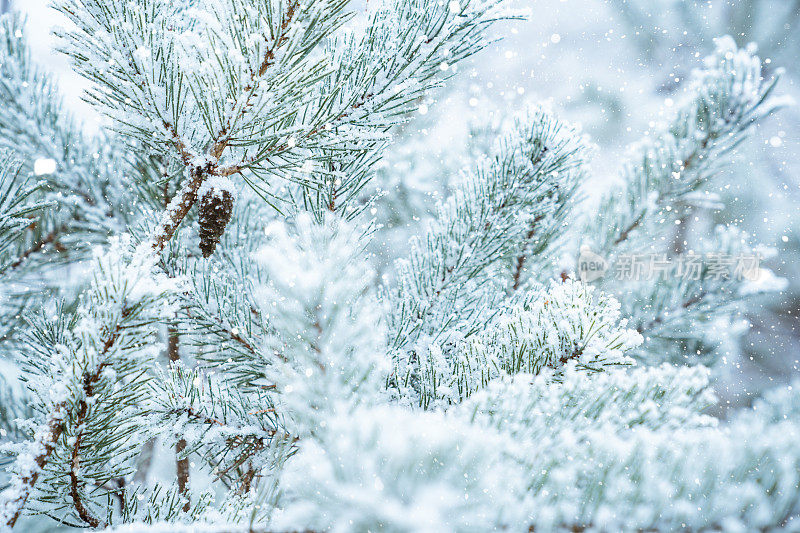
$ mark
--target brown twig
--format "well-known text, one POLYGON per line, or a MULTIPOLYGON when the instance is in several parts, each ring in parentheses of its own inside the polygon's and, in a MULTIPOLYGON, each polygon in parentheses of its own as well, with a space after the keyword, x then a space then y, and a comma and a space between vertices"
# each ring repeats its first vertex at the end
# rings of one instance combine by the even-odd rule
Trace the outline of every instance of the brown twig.
MULTIPOLYGON (((651 328, 662 324, 667 319, 666 314, 662 313, 647 323, 639 325, 636 329, 638 333, 642 334, 651 328)), ((705 292, 701 291, 683 302, 678 308, 674 308, 673 310, 687 309, 696 304, 701 302, 706 296, 705 292)))
POLYGON ((21 483, 24 488, 20 493, 16 500, 7 504, 15 508, 14 512, 8 520, 6 524, 8 528, 13 528, 26 504, 32 490, 38 480, 40 472, 45 466, 57 443, 64 431, 63 418, 65 414, 66 402, 61 402, 54 407, 47 425, 47 432, 40 437, 39 443, 42 447, 43 451, 35 457, 36 469, 31 471, 26 475, 22 476, 21 483))
MULTIPOLYGON (((175 448, 176 456, 176 473, 179 493, 184 497, 186 501, 183 507, 183 512, 189 512, 191 505, 189 490, 189 483, 190 467, 188 457, 180 458, 187 446, 186 440, 182 438, 177 441, 175 448)), ((177 328, 171 326, 168 330, 168 356, 170 363, 180 362, 179 339, 177 328)))
POLYGON ((92 527, 97 528, 101 526, 100 520, 93 516, 83 503, 80 495, 78 473, 80 469, 80 448, 84 430, 84 426, 88 410, 88 405, 86 399, 93 395, 93 386, 105 365, 101 364, 98 368, 97 372, 92 375, 85 375, 83 386, 85 396, 79 402, 79 409, 76 417, 75 424, 78 429, 72 447, 70 471, 70 494, 72 498, 74 506, 81 520, 92 527))
MULTIPOLYGON (((81 520, 95 528, 102 526, 101 521, 92 515, 84 505, 80 496, 78 475, 80 463, 80 447, 85 427, 85 421, 88 414, 88 406, 87 399, 94 395, 94 385, 99 381, 104 369, 110 365, 106 362, 101 362, 92 374, 83 374, 83 389, 84 395, 78 403, 78 408, 75 425, 78 429, 72 446, 70 476, 70 492, 74 506, 81 520)), ((111 350, 118 340, 123 327, 119 322, 104 343, 101 355, 105 356, 111 350)), ((123 306, 121 316, 124 320, 131 311, 123 306)))
POLYGON ((267 52, 263 61, 258 71, 258 77, 263 76, 274 61, 275 53, 286 41, 289 37, 285 33, 294 16, 296 11, 299 6, 299 1, 294 1, 288 6, 286 14, 281 23, 281 37, 276 41, 271 49, 267 52))
POLYGON ((242 494, 246 494, 250 492, 252 485, 252 483, 256 476, 256 471, 251 463, 247 470, 241 479, 241 482, 238 493, 242 494))
MULTIPOLYGON (((250 80, 244 88, 246 95, 244 102, 234 116, 229 116, 218 135, 219 140, 214 145, 211 151, 212 158, 219 160, 230 141, 230 134, 236 121, 240 118, 251 105, 251 100, 257 89, 259 78, 263 77, 274 63, 276 51, 287 42, 288 38, 286 31, 294 18, 300 3, 295 0, 288 7, 280 26, 280 35, 273 43, 272 47, 266 52, 258 70, 250 72, 250 80)), ((241 169, 233 171, 234 167, 222 170, 220 175, 224 176, 236 173, 241 169)))
POLYGON ((517 291, 521 285, 523 268, 527 259, 526 249, 536 232, 536 226, 543 217, 542 215, 536 217, 531 222, 529 231, 526 233, 523 245, 523 250, 516 258, 512 280, 513 280, 512 287, 512 291, 517 291))
MULTIPOLYGON (((265 447, 270 439, 278 437, 288 438, 292 442, 297 442, 297 438, 285 433, 280 433, 276 430, 265 430, 266 436, 252 435, 239 435, 225 439, 227 444, 231 448, 241 448, 233 462, 223 469, 215 469, 217 478, 221 479, 230 472, 237 469, 252 459, 252 457, 265 447)), ((175 411, 186 414, 201 423, 221 427, 236 429, 217 419, 197 412, 191 407, 186 407, 175 411)), ((240 477, 240 492, 244 493, 249 492, 253 480, 259 476, 251 463, 248 469, 240 477)))
POLYGON ((644 218, 645 213, 644 211, 630 224, 624 229, 614 241, 614 245, 617 245, 628 239, 629 235, 640 225, 644 218))
MULTIPOLYGON (((215 418, 199 413, 189 406, 175 410, 176 413, 185 413, 190 417, 202 423, 223 427, 237 429, 215 418)), ((273 437, 278 434, 277 430, 265 430, 266 437, 262 437, 255 435, 249 435, 253 440, 260 441, 273 437)), ((229 440, 229 443, 238 444, 244 441, 245 437, 241 435, 229 440)))
POLYGON ((156 252, 160 252, 166 244, 174 235, 178 227, 196 201, 198 191, 206 178, 213 173, 213 165, 209 163, 205 166, 192 168, 190 180, 186 183, 178 194, 179 200, 176 206, 174 199, 164 216, 164 220, 159 226, 152 240, 153 248, 156 252))
POLYGON ((10 270, 14 270, 23 264, 27 258, 45 248, 49 244, 57 242, 58 235, 66 229, 64 226, 60 226, 53 230, 31 246, 22 252, 15 261, 10 264, 8 268, 10 270))
MULTIPOLYGON (((47 424, 48 431, 41 436, 39 443, 44 450, 34 458, 37 469, 21 477, 22 489, 18 497, 10 505, 15 509, 12 515, 6 522, 6 527, 13 528, 25 507, 30 495, 38 480, 40 472, 43 470, 65 430, 64 419, 66 415, 67 401, 58 403, 54 406, 47 424)), ((83 374, 84 390, 86 390, 87 384, 91 387, 99 378, 107 364, 102 362, 92 374, 83 374)), ((105 341, 101 355, 106 355, 116 342, 120 334, 121 326, 118 325, 105 341)), ((130 311, 124 308, 121 316, 126 317, 130 311)), ((71 474, 75 473, 73 467, 71 474)))

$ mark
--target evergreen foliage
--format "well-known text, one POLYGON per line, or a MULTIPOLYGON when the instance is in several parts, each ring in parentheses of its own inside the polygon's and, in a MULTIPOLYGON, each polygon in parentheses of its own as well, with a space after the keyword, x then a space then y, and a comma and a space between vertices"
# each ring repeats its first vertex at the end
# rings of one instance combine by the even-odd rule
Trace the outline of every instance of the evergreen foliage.
MULTIPOLYGON (((577 191, 590 175, 590 144, 579 131, 540 107, 521 112, 484 145, 402 259, 379 278, 368 250, 381 231, 370 217, 377 163, 421 97, 455 73, 459 62, 487 45, 486 27, 515 16, 494 1, 378 0, 360 11, 344 0, 129 0, 61 0, 56 4, 75 26, 60 37, 77 70, 92 83, 87 99, 112 120, 112 131, 91 139, 66 112, 49 77, 32 64, 21 19, 6 15, 1 27, 0 146, 12 154, 0 162, 0 320, 6 330, 0 352, 18 382, 0 389, 0 425, 8 477, 0 494, 0 530, 69 527, 125 532, 234 531, 718 530, 796 528, 800 511, 799 384, 777 391, 724 424, 705 412, 715 401, 710 368, 717 353, 708 336, 723 320, 734 321, 746 298, 776 281, 766 269, 756 281, 718 279, 705 271, 692 283, 645 280, 630 291, 606 279, 592 286, 562 264, 576 226, 594 251, 612 258, 636 249, 676 256, 665 237, 704 195, 704 187, 758 122, 781 106, 756 54, 724 38, 688 87, 685 101, 660 133, 632 151, 618 190, 610 191, 595 213, 585 208, 577 191)), ((719 231, 695 253, 749 253, 738 230, 719 231)))
MULTIPOLYGON (((624 254, 649 252, 666 260, 687 252, 697 258, 715 254, 722 258, 738 258, 763 252, 751 249, 745 236, 738 234, 735 228, 720 228, 696 249, 688 249, 684 229, 690 222, 698 206, 719 203, 718 196, 708 190, 708 184, 726 165, 730 165, 736 149, 747 137, 749 131, 765 117, 786 104, 785 100, 771 97, 779 78, 763 79, 761 62, 752 49, 738 49, 731 37, 717 39, 715 53, 707 58, 703 69, 695 72, 689 83, 686 100, 656 134, 631 149, 631 160, 624 165, 622 185, 606 194, 597 213, 587 223, 584 240, 590 243, 593 250, 612 260, 624 254)), ((784 284, 764 269, 756 280, 733 276, 723 277, 706 263, 697 275, 666 279, 658 275, 626 287, 628 295, 621 295, 624 313, 649 340, 648 353, 640 355, 681 362, 692 351, 706 364, 720 356, 719 339, 715 339, 712 330, 735 325, 742 308, 742 293, 756 293, 780 288, 784 284)), ((613 276, 607 276, 601 288, 613 293, 622 293, 613 276)))

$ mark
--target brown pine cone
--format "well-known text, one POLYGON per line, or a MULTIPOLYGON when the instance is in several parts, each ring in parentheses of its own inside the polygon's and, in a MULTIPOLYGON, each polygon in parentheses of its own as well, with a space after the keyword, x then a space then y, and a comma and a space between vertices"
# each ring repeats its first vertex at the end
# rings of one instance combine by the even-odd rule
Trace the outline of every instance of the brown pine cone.
POLYGON ((207 189, 200 200, 199 215, 199 231, 200 241, 199 245, 202 255, 206 258, 212 255, 232 216, 234 201, 231 192, 225 189, 211 187, 207 189))

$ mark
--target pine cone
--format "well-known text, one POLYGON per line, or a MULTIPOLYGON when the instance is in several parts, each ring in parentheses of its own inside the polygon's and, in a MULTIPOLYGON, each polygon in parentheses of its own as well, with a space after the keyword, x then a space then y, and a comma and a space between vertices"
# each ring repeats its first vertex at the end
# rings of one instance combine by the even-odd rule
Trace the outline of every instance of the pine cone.
POLYGON ((199 231, 200 241, 199 246, 204 259, 212 255, 232 216, 234 201, 231 192, 225 189, 211 187, 207 189, 201 198, 199 210, 199 231))

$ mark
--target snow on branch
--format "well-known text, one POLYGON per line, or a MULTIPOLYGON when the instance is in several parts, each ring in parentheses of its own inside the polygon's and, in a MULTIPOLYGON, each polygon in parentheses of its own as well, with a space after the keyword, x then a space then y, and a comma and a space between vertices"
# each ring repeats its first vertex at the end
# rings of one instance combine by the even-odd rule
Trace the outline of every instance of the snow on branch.
POLYGON ((730 159, 733 149, 741 143, 753 126, 787 103, 785 98, 771 96, 780 76, 767 80, 762 78, 762 62, 752 48, 738 49, 731 37, 716 39, 716 51, 705 60, 704 68, 695 71, 686 89, 685 101, 674 114, 672 121, 662 125, 657 134, 631 149, 630 161, 623 167, 623 186, 606 194, 597 216, 592 218, 587 234, 595 236, 597 253, 608 253, 628 242, 645 227, 649 234, 669 225, 655 222, 663 216, 674 217, 674 213, 664 212, 665 206, 674 206, 707 183, 730 159))
POLYGON ((686 89, 685 100, 673 114, 671 120, 658 128, 656 134, 631 149, 630 159, 623 168, 621 185, 605 194, 598 210, 583 228, 581 237, 591 250, 609 262, 626 260, 648 250, 655 261, 671 259, 677 264, 703 263, 696 276, 655 276, 642 280, 618 280, 610 273, 600 282, 603 290, 620 296, 624 311, 639 332, 649 338, 639 356, 656 360, 686 361, 686 351, 696 351, 695 361, 710 363, 723 351, 714 347, 730 345, 724 337, 737 336, 742 331, 741 320, 736 314, 749 295, 781 288, 781 281, 764 267, 753 267, 748 280, 737 274, 719 276, 711 264, 715 257, 731 257, 734 262, 750 256, 756 263, 765 258, 764 250, 747 246, 748 237, 734 228, 715 230, 711 239, 699 243, 692 239, 690 225, 697 211, 706 206, 720 206, 717 195, 709 192, 706 187, 736 155, 735 149, 749 136, 755 125, 787 103, 784 98, 772 96, 780 75, 764 80, 762 64, 753 47, 738 49, 731 37, 715 40, 716 49, 694 73, 686 89))
POLYGON ((435 217, 422 237, 413 240, 410 257, 399 262, 396 286, 390 289, 386 297, 392 308, 390 325, 391 339, 397 350, 416 350, 418 341, 431 338, 442 344, 449 342, 449 337, 438 338, 446 328, 450 337, 458 330, 467 336, 491 318, 490 305, 505 298, 507 289, 518 290, 523 282, 523 271, 544 268, 552 258, 557 235, 568 209, 568 204, 583 176, 587 147, 581 134, 542 109, 534 109, 517 117, 509 131, 504 134, 491 157, 480 163, 475 171, 466 175, 451 197, 437 206, 435 217))
POLYGON ((628 322, 620 318, 619 303, 613 298, 598 293, 594 288, 579 282, 569 281, 554 283, 547 290, 533 291, 523 300, 504 309, 485 329, 468 337, 451 348, 433 342, 424 350, 420 347, 411 363, 400 360, 395 370, 397 386, 402 396, 412 396, 426 409, 437 405, 456 404, 501 377, 523 373, 533 375, 543 374, 554 380, 567 369, 595 372, 633 363, 627 353, 643 341, 638 333, 626 328, 628 322))
POLYGON ((323 419, 332 412, 344 412, 359 404, 370 404, 382 395, 382 384, 388 362, 382 355, 386 351, 382 309, 373 293, 374 271, 357 255, 361 248, 362 231, 332 217, 324 224, 316 224, 309 215, 303 215, 290 224, 276 223, 269 228, 270 242, 257 253, 256 259, 266 270, 268 282, 255 291, 261 312, 269 317, 273 331, 263 348, 266 352, 286 354, 284 358, 275 358, 266 370, 266 378, 273 385, 280 401, 275 407, 285 418, 289 433, 300 437, 315 433, 323 419))
POLYGON ((31 500, 47 506, 49 491, 65 490, 70 494, 72 506, 79 520, 93 527, 101 525, 100 519, 87 507, 96 505, 83 488, 87 480, 102 486, 108 477, 123 476, 129 467, 124 459, 135 453, 141 443, 133 438, 142 421, 137 416, 147 375, 145 369, 152 352, 152 345, 146 340, 152 333, 159 312, 171 313, 170 308, 163 303, 164 296, 176 289, 175 282, 153 272, 155 260, 146 249, 130 252, 128 242, 122 240, 95 260, 95 274, 92 286, 75 315, 71 318, 60 308, 32 323, 28 341, 27 386, 34 400, 35 418, 29 422, 38 426, 31 442, 12 447, 17 456, 10 487, 2 493, 4 523, 11 528, 31 500), (119 388, 120 380, 127 385, 119 388), (88 455, 92 460, 81 461, 88 455))

